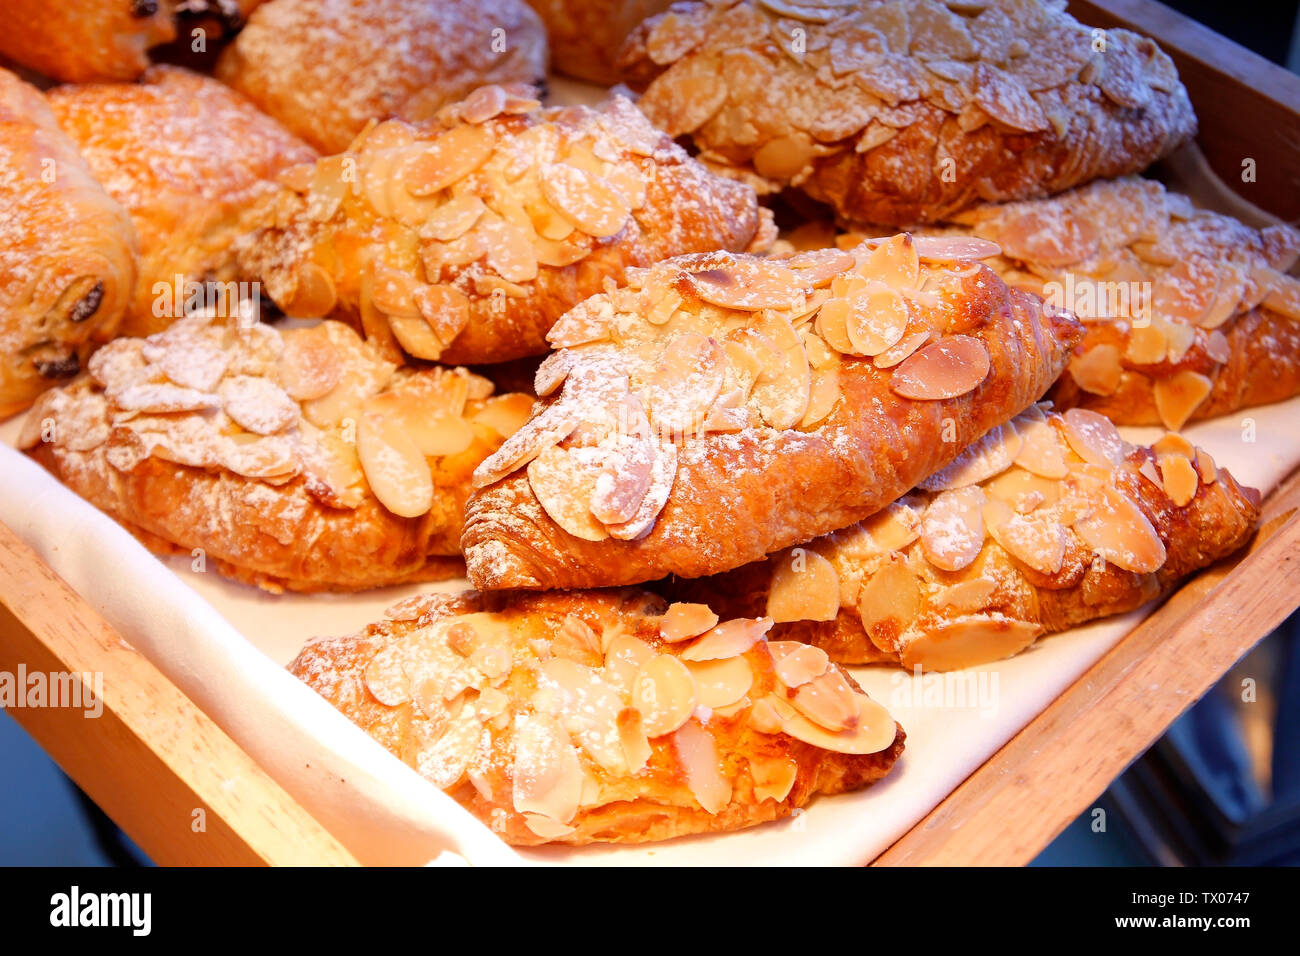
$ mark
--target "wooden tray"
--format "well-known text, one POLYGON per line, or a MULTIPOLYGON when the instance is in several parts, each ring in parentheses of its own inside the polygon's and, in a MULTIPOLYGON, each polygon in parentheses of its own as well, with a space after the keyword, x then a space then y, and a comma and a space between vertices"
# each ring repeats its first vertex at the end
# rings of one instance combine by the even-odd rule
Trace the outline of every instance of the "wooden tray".
MULTIPOLYGON (((1300 479, 1297 470, 1268 499, 1260 532, 1248 551, 1193 578, 985 763, 917 825, 875 860, 875 864, 1024 864, 1033 858, 1247 651, 1300 605, 1300 479)), ((0 669, 104 673, 104 717, 91 722, 64 708, 9 711, 67 773, 159 864, 352 865, 356 860, 227 736, 6 527, 0 524, 0 669)), ((1300 79, 1151 0, 1101 0, 1069 4, 1080 21, 1100 27, 1124 26, 1154 37, 1174 58, 1202 121, 1199 144, 1220 177, 1250 202, 1287 220, 1300 219, 1300 79), (1256 182, 1240 179, 1244 159, 1255 159, 1256 182)))

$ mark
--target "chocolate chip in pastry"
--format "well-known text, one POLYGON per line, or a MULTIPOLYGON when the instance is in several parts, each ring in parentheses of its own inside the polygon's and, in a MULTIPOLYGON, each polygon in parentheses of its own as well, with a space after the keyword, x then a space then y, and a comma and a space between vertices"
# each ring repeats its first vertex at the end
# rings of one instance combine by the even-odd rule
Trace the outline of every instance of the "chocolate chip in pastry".
POLYGON ((259 6, 218 62, 216 74, 322 153, 338 153, 372 120, 399 116, 412 121, 431 120, 440 107, 485 84, 542 82, 548 60, 544 27, 523 0, 390 0, 379 4, 366 0, 277 0, 259 6))
POLYGON ((1192 136, 1197 126, 1191 106, 1171 60, 1150 40, 1125 30, 1093 31, 1064 13, 1064 4, 1022 0, 990 0, 978 3, 926 0, 692 0, 642 24, 630 37, 620 65, 633 87, 646 90, 639 104, 649 117, 673 136, 690 136, 702 161, 772 192, 790 184, 831 205, 844 220, 902 225, 939 219, 977 202, 1052 194, 1097 177, 1136 173, 1192 136))
POLYGON ((0 419, 28 407, 40 392, 78 373, 94 346, 116 334, 136 281, 135 237, 128 215, 96 181, 73 143, 62 133, 41 92, 0 68, 0 240, 0 419))
MULTIPOLYGON (((111 83, 59 86, 47 95, 62 128, 74 140, 93 172, 132 217, 140 247, 140 273, 131 307, 122 327, 123 334, 144 335, 159 331, 183 314, 182 306, 191 296, 185 285, 211 280, 222 284, 250 279, 238 271, 234 243, 252 227, 253 208, 260 198, 279 189, 274 177, 285 168, 315 159, 315 152, 237 93, 216 80, 177 67, 161 66, 150 69, 139 83, 111 83)), ((226 297, 230 305, 239 301, 239 294, 226 297)))
POLYGON ((452 796, 510 844, 639 843, 697 833, 728 831, 786 817, 815 796, 862 788, 887 774, 903 749, 904 733, 891 717, 820 651, 795 642, 766 642, 770 620, 722 620, 701 605, 673 605, 640 591, 603 591, 538 594, 423 596, 389 609, 388 619, 350 637, 313 641, 290 663, 290 670, 393 753, 452 796))
POLYGON ((441 111, 439 124, 412 125, 396 119, 370 127, 344 153, 286 173, 284 193, 266 206, 266 226, 248 245, 249 267, 284 311, 297 316, 331 315, 353 321, 385 355, 400 361, 401 353, 442 362, 491 363, 548 352, 546 334, 559 315, 633 268, 689 251, 766 248, 775 232, 749 187, 709 173, 648 122, 627 99, 615 96, 596 109, 580 106, 542 109, 529 89, 490 86, 441 111))
POLYGON ((188 315, 165 331, 144 339, 118 338, 91 357, 88 375, 45 395, 27 419, 18 444, 75 491, 122 523, 158 552, 201 556, 230 577, 273 591, 353 590, 460 575, 459 538, 472 470, 524 420, 533 399, 519 395, 493 396, 490 382, 457 368, 395 369, 342 323, 281 330, 204 313, 188 315))
POLYGON ((928 670, 942 670, 990 662, 1016 654, 1044 635, 1135 608, 1171 592, 1182 579, 1242 547, 1252 535, 1259 515, 1259 492, 1241 486, 1204 451, 1171 432, 1148 448, 1128 444, 1104 416, 1080 408, 1061 413, 1036 405, 966 449, 953 464, 922 482, 918 489, 867 520, 723 576, 671 584, 668 593, 681 600, 707 602, 726 615, 766 614, 776 621, 771 637, 808 642, 843 664, 895 662, 928 670))
POLYGON ((971 257, 995 253, 998 247, 982 240, 913 239, 905 234, 847 251, 830 249, 777 261, 721 252, 682 257, 628 273, 628 284, 595 296, 565 315, 549 334, 558 351, 539 366, 534 417, 477 470, 463 540, 470 578, 480 589, 606 586, 722 572, 867 517, 952 460, 962 448, 1036 401, 1062 371, 1081 330, 1074 318, 1006 285, 971 257))

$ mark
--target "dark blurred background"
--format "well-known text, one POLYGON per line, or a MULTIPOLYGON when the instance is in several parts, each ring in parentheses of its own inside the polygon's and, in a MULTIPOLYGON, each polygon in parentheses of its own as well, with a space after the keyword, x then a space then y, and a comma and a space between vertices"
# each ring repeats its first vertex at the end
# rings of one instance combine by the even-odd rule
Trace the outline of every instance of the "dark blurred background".
MULTIPOLYGON (((1102 865, 1227 863, 1300 864, 1300 653, 1300 615, 1295 615, 1245 658, 1108 789, 1092 808, 1069 827, 1035 860, 1036 865, 1102 865)), ((0 711, 0 767, 4 767, 0 803, 0 865, 148 865, 148 860, 74 785, 9 716, 0 711)), ((1219 0, 1174 0, 1170 5, 1263 56, 1300 74, 1300 0, 1230 3, 1219 0)))

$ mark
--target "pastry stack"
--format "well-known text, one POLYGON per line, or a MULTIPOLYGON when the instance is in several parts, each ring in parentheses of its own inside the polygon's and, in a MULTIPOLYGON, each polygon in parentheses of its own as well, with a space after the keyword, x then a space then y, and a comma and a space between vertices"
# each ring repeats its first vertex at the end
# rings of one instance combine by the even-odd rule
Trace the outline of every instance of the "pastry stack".
POLYGON ((42 94, 0 73, 5 196, 17 211, 0 234, 4 411, 31 408, 19 444, 158 553, 205 553, 226 576, 271 591, 346 591, 461 576, 474 589, 405 599, 359 635, 310 640, 290 670, 511 844, 649 841, 760 824, 888 775, 903 749, 904 731, 843 667, 860 663, 938 671, 999 661, 1050 633, 1143 605, 1250 539, 1260 498, 1175 432, 1185 422, 1299 394, 1300 284, 1290 277, 1300 238, 1285 226, 1258 230, 1193 205, 1138 173, 1194 135, 1196 119, 1170 59, 1148 40, 1125 31, 1093 31, 1039 0, 688 0, 684 2, 393 2, 381 14, 351 0, 274 0, 245 6, 212 76, 146 61, 156 16, 103 24, 132 56, 110 68, 32 38, 5 52, 68 84, 42 94), (595 106, 544 106, 538 91, 551 36, 552 69, 623 86, 595 106), (1147 448, 1126 443, 1115 425, 1161 423, 1174 430, 1147 448), (210 291, 255 282, 261 300, 214 303, 210 291), (44 183, 38 158, 50 154, 62 173, 44 183), (250 322, 273 305, 293 319, 250 322), (1122 301, 1084 292, 1137 289, 1122 301))

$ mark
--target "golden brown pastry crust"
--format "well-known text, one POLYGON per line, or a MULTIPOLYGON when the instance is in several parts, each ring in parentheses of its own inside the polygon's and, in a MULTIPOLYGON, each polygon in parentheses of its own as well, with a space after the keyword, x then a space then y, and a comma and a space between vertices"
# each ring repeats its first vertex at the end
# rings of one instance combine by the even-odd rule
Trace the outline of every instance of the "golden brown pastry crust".
POLYGON ((381 5, 365 0, 280 0, 260 6, 218 62, 216 74, 322 153, 341 153, 370 120, 398 116, 414 121, 431 119, 439 108, 484 84, 543 81, 548 56, 544 28, 524 0, 389 0, 381 5))
POLYGON ((132 80, 149 66, 148 48, 171 40, 175 35, 172 0, 6 0, 4 28, 0 33, 0 54, 52 78, 70 82, 88 82, 100 80, 132 80))
POLYGON ((1105 419, 1085 411, 1060 413, 1031 410, 960 459, 957 465, 871 519, 720 577, 665 584, 675 599, 708 602, 723 615, 766 614, 777 620, 772 637, 809 642, 842 664, 895 663, 934 671, 985 663, 1015 654, 1043 635, 1130 610, 1170 592, 1181 579, 1242 547, 1250 538, 1259 515, 1259 492, 1241 487, 1207 455, 1172 433, 1150 448, 1124 444, 1105 419), (943 496, 976 494, 980 528, 972 535, 960 519, 944 520, 943 496), (969 539, 975 543, 956 560, 951 558, 969 539))
POLYGON ((117 339, 92 357, 88 376, 46 395, 33 410, 18 443, 71 488, 121 522, 157 552, 203 555, 229 576, 271 591, 349 590, 457 576, 460 572, 458 539, 472 470, 521 420, 532 400, 522 396, 491 397, 491 383, 458 369, 396 370, 373 353, 348 327, 337 322, 283 332, 259 324, 243 329, 235 322, 194 314, 149 339, 117 339))
POLYGON ((61 132, 40 91, 0 68, 0 231, 0 419, 26 408, 42 390, 76 374, 95 345, 114 336, 126 308, 136 277, 135 238, 128 216, 98 184, 72 142, 61 132))
POLYGON ((456 799, 510 844, 644 842, 690 834, 738 829, 787 816, 815 796, 860 788, 886 775, 903 749, 904 732, 840 670, 814 653, 791 660, 800 645, 768 643, 759 636, 768 622, 734 621, 720 625, 739 638, 722 650, 706 651, 700 641, 666 643, 661 633, 667 603, 642 591, 602 591, 539 594, 422 596, 388 610, 388 618, 351 637, 317 640, 306 646, 288 668, 389 750, 456 799), (804 712, 825 720, 856 719, 858 729, 828 732, 804 712), (823 708, 810 703, 811 690, 836 703, 823 708), (693 654, 717 658, 691 663, 693 654))
POLYGON ((139 83, 91 84, 57 87, 47 94, 63 130, 74 140, 92 171, 131 216, 140 244, 140 273, 132 305, 121 331, 128 335, 148 335, 163 329, 182 314, 172 301, 185 298, 184 283, 209 279, 225 283, 249 278, 238 273, 233 243, 253 226, 252 209, 258 199, 280 188, 274 181, 280 170, 315 158, 315 152, 229 87, 215 80, 177 67, 159 66, 148 71, 139 83))
POLYGON ((790 184, 829 204, 847 220, 897 225, 936 220, 977 202, 1051 194, 1094 178, 1137 172, 1194 134, 1195 117, 1171 60, 1148 39, 1120 29, 1106 32, 1104 53, 1096 50, 1096 34, 1053 5, 1029 0, 998 0, 974 5, 922 0, 868 0, 850 5, 816 0, 694 0, 642 24, 629 39, 620 64, 632 86, 646 90, 639 105, 672 136, 690 135, 703 161, 773 191, 790 184))
POLYGON ((1046 200, 977 207, 957 217, 961 230, 999 243, 1004 254, 989 263, 1010 283, 1048 297, 1080 314, 1088 332, 1051 397, 1062 407, 1079 406, 1099 411, 1118 423, 1170 427, 1300 395, 1300 281, 1284 274, 1300 256, 1300 232, 1284 224, 1256 230, 1230 217, 1196 208, 1184 197, 1151 180, 1129 177, 1094 183, 1046 200))
POLYGON ((607 586, 659 579, 669 573, 693 578, 737 567, 779 549, 860 520, 899 496, 989 429, 1033 403, 1060 373, 1081 330, 1074 319, 1006 286, 975 261, 923 261, 906 235, 851 253, 827 250, 780 262, 722 253, 677 258, 629 275, 630 286, 594 297, 565 316, 550 333, 558 350, 538 370, 539 403, 530 422, 477 471, 462 541, 471 580, 480 589, 607 586))
POLYGON ((621 78, 615 62, 623 43, 633 28, 645 19, 666 10, 673 0, 528 0, 529 4, 541 18, 546 28, 552 70, 594 83, 609 86, 618 82, 621 78))
POLYGON ((395 120, 370 127, 345 152, 284 176, 292 185, 266 211, 268 226, 248 243, 249 268, 261 277, 270 296, 291 315, 333 315, 353 322, 395 361, 402 352, 442 362, 493 363, 548 351, 545 335, 560 314, 612 281, 620 281, 626 269, 685 252, 766 247, 775 232, 749 187, 710 174, 646 120, 625 98, 615 97, 597 109, 578 107, 542 109, 526 88, 485 87, 441 112, 440 123, 417 127, 395 120))

